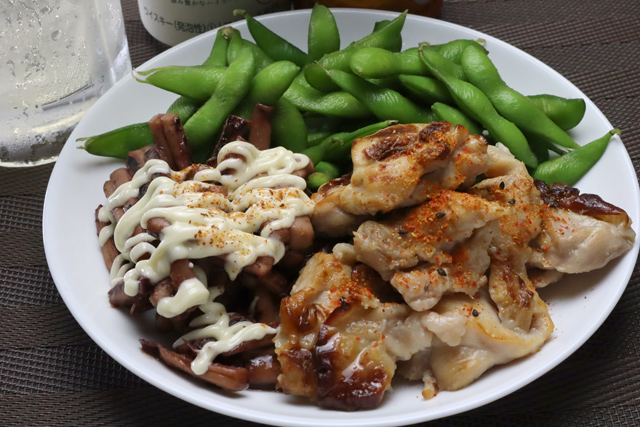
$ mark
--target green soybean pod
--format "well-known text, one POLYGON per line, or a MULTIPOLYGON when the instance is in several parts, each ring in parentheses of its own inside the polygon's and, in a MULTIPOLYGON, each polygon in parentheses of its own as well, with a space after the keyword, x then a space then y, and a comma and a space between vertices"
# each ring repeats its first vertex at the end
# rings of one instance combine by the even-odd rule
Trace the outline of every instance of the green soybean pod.
POLYGON ((327 70, 328 74, 337 85, 344 90, 352 95, 361 102, 377 117, 381 120, 397 120, 402 123, 430 123, 436 116, 430 111, 424 110, 399 93, 390 89, 378 86, 352 74, 337 70, 327 70))
POLYGON ((451 104, 455 102, 451 96, 445 85, 436 79, 424 76, 408 75, 400 75, 399 80, 404 87, 412 94, 426 104, 440 103, 451 104))
POLYGON ((379 31, 391 23, 391 21, 389 20, 382 20, 374 23, 374 27, 373 32, 379 31))
POLYGON ((428 70, 421 61, 418 55, 417 48, 411 48, 401 52, 395 53, 382 48, 372 47, 357 50, 351 57, 349 63, 350 68, 353 73, 359 76, 369 78, 381 78, 403 74, 411 74, 420 75, 429 74, 428 70))
POLYGON ((315 172, 310 174, 307 180, 307 186, 310 190, 315 191, 319 189, 323 185, 330 181, 332 179, 330 175, 326 173, 322 172, 315 172))
POLYGON ((432 111, 436 114, 439 119, 447 121, 455 125, 462 125, 466 127, 472 135, 482 135, 482 131, 478 125, 471 119, 461 111, 449 105, 437 102, 431 106, 432 111))
POLYGON ((309 132, 307 138, 307 148, 312 147, 319 144, 328 137, 329 137, 334 134, 332 132, 324 131, 320 131, 318 132, 309 132))
POLYGON ((575 148, 579 147, 568 134, 561 129, 550 119, 528 98, 510 87, 504 82, 495 66, 485 53, 472 47, 466 47, 462 54, 461 63, 468 80, 488 97, 495 108, 503 117, 512 122, 522 130, 547 139, 561 146, 569 148, 575 148))
POLYGON ((462 53, 466 47, 471 46, 477 47, 485 52, 488 52, 482 43, 486 42, 482 39, 475 40, 463 39, 457 39, 440 45, 432 46, 436 51, 444 57, 456 64, 460 64, 462 53))
POLYGON ((241 33, 236 29, 228 26, 227 36, 229 39, 229 44, 227 54, 228 63, 231 64, 235 59, 240 51, 245 48, 250 50, 254 57, 256 72, 260 71, 268 65, 274 62, 261 48, 254 43, 251 42, 242 38, 241 33))
POLYGON ((292 62, 301 67, 303 67, 311 61, 310 57, 304 52, 289 42, 272 31, 263 24, 247 13, 243 10, 235 10, 234 15, 241 14, 245 17, 249 31, 259 47, 274 61, 287 60, 292 62))
POLYGON ((248 49, 243 49, 238 53, 237 57, 229 66, 227 72, 220 82, 213 95, 183 126, 194 154, 206 154, 208 144, 212 144, 227 117, 247 93, 255 70, 255 61, 252 52, 248 49))
POLYGON ((528 96, 528 97, 536 106, 539 109, 557 125, 565 131, 573 128, 579 124, 585 115, 586 105, 584 99, 578 98, 564 98, 557 96, 546 94, 541 94, 528 96))
POLYGON ((398 41, 401 46, 401 31, 404 25, 407 12, 404 12, 394 19, 389 24, 378 30, 351 44, 344 49, 326 55, 315 63, 311 64, 304 69, 305 77, 310 85, 319 90, 325 92, 331 92, 339 89, 325 73, 324 69, 335 69, 350 72, 349 62, 351 55, 359 49, 367 47, 378 47, 389 50, 394 49, 398 47, 398 41))
POLYGON ((229 41, 227 52, 227 61, 230 65, 234 60, 239 52, 244 46, 244 40, 241 35, 240 31, 235 28, 231 27, 226 27, 223 29, 229 41))
POLYGON ((303 118, 299 110, 292 104, 284 98, 281 98, 276 102, 275 107, 271 120, 272 129, 271 134, 272 145, 277 146, 281 146, 293 152, 300 153, 306 149, 307 143, 307 129, 303 118))
POLYGON ((179 118, 182 123, 186 123, 187 120, 201 107, 202 103, 196 100, 189 98, 183 97, 179 97, 173 102, 167 110, 167 113, 172 114, 176 114, 179 118))
POLYGON ((528 134, 527 138, 530 142, 530 146, 532 151, 536 157, 539 164, 539 166, 545 162, 549 160, 550 156, 548 147, 543 144, 537 143, 532 140, 528 134))
POLYGON ((612 136, 620 133, 619 129, 613 129, 605 134, 604 136, 559 157, 550 160, 539 165, 536 169, 533 175, 534 179, 539 179, 551 184, 558 182, 573 186, 594 166, 604 153, 612 136))
POLYGON ((254 109, 256 104, 261 104, 269 106, 274 106, 291 84, 294 78, 298 75, 300 68, 290 61, 279 61, 271 64, 260 71, 253 77, 249 91, 245 97, 233 113, 244 118, 250 118, 254 109))
POLYGON ((319 143, 309 147, 302 152, 310 158, 314 165, 318 164, 325 159, 328 152, 335 149, 340 147, 344 144, 343 139, 349 137, 349 132, 341 132, 327 137, 319 143))
POLYGON ((337 132, 345 122, 351 123, 351 120, 346 120, 340 117, 330 116, 309 112, 303 112, 303 115, 307 129, 311 133, 327 132, 330 134, 337 132))
POLYGON ((322 161, 315 165, 315 171, 317 172, 324 173, 331 177, 331 179, 338 178, 336 177, 340 176, 340 172, 339 168, 335 165, 329 162, 325 161, 322 161))
POLYGON ((368 117, 372 115, 371 111, 363 104, 352 95, 344 91, 338 91, 326 93, 311 87, 306 80, 304 73, 300 73, 293 81, 291 85, 283 96, 300 110, 325 115, 325 116, 347 118, 361 118, 368 117))
MULTIPOLYGON (((149 126, 148 122, 143 122, 125 126, 102 134, 84 138, 78 138, 77 141, 84 142, 83 146, 78 148, 83 148, 89 153, 94 155, 126 159, 129 152, 143 147, 155 142, 149 126)), ((198 109, 201 103, 185 97, 181 97, 172 103, 167 112, 178 115, 182 123, 186 122, 198 109)))
MULTIPOLYGON (((393 39, 392 43, 387 46, 387 49, 392 52, 400 52, 402 49, 402 37, 397 37, 393 39)), ((373 32, 379 31, 392 23, 392 20, 383 20, 381 21, 377 21, 374 25, 373 32)))
POLYGON ((206 67, 226 67, 228 64, 227 55, 229 43, 229 39, 227 37, 225 28, 222 28, 217 31, 213 46, 208 57, 202 65, 206 67))
POLYGON ((94 155, 126 159, 129 152, 153 143, 154 139, 147 121, 122 127, 108 132, 93 136, 77 139, 78 142, 84 142, 83 146, 78 148, 83 148, 89 153, 94 155))
POLYGON ((498 113, 487 96, 479 89, 472 84, 461 80, 442 72, 438 66, 445 58, 434 50, 421 49, 421 57, 430 70, 448 89, 460 109, 473 119, 481 123, 484 128, 488 130, 491 136, 506 146, 516 158, 524 162, 529 167, 536 167, 538 163, 524 135, 514 124, 503 117, 498 113))
POLYGON ((332 135, 326 138, 320 143, 306 149, 303 153, 309 157, 315 165, 323 161, 327 161, 345 164, 351 161, 351 148, 355 139, 365 137, 398 122, 394 120, 387 120, 377 123, 371 124, 362 128, 349 132, 340 132, 332 135))
POLYGON ((376 133, 376 132, 397 123, 395 120, 385 120, 385 121, 374 123, 348 133, 341 133, 330 137, 331 141, 331 147, 325 154, 324 159, 331 162, 341 163, 350 162, 351 160, 351 148, 355 139, 363 138, 376 133))
POLYGON ((154 86, 198 101, 205 102, 215 91, 220 81, 226 72, 226 68, 216 67, 194 66, 167 66, 144 71, 134 71, 134 78, 140 82, 150 84, 154 86))
MULTIPOLYGON (((349 63, 352 72, 357 75, 368 78, 381 78, 395 76, 402 74, 412 75, 431 76, 431 74, 419 57, 418 48, 412 48, 396 53, 384 49, 373 47, 360 49, 351 56, 349 63)), ((446 72, 460 79, 466 79, 461 66, 450 61, 442 63, 447 67, 446 72)))
POLYGON ((313 8, 311 14, 308 33, 308 55, 311 60, 318 60, 327 54, 340 50, 340 34, 334 16, 328 8, 320 3, 316 3, 313 8))

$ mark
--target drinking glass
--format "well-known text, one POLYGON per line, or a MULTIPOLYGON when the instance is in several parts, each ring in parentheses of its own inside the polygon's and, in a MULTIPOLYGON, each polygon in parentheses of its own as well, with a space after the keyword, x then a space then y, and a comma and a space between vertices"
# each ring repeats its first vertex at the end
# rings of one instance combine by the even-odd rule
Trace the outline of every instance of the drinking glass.
POLYGON ((0 0, 0 166, 29 166, 50 162, 56 159, 72 130, 95 101, 127 73, 132 71, 120 0, 0 0))

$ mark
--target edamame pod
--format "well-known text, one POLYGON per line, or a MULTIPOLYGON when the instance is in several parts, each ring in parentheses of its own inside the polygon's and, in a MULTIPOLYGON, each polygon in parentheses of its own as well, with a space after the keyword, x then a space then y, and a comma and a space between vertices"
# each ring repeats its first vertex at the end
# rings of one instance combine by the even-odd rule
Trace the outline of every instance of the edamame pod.
POLYGON ((483 44, 486 42, 482 39, 475 40, 461 39, 457 39, 440 45, 434 45, 431 47, 444 57, 456 64, 460 64, 462 53, 467 46, 474 46, 485 52, 487 52, 483 44))
POLYGON ((315 171, 318 172, 326 174, 331 177, 331 179, 338 178, 336 177, 340 176, 340 172, 339 168, 335 165, 329 162, 325 161, 322 161, 315 165, 315 171))
POLYGON ((533 178, 542 180, 550 184, 558 182, 573 186, 592 168, 603 155, 607 147, 612 136, 620 133, 620 129, 613 129, 605 134, 604 136, 593 141, 586 145, 569 152, 561 156, 540 164, 535 171, 533 178))
POLYGON ((430 70, 447 88, 462 111, 473 119, 481 123, 484 128, 488 130, 491 136, 506 146, 516 158, 522 161, 528 166, 533 168, 537 166, 537 160, 522 132, 511 122, 507 120, 499 114, 485 94, 471 83, 463 81, 441 71, 438 66, 445 57, 433 50, 421 49, 421 57, 430 70))
POLYGON ((182 123, 186 123, 186 122, 200 107, 202 103, 193 99, 184 97, 180 97, 175 100, 167 110, 166 112, 169 114, 176 114, 179 118, 182 123))
POLYGON ((215 91, 220 81, 226 72, 226 68, 216 67, 194 66, 167 66, 144 71, 134 71, 134 78, 140 82, 150 84, 157 87, 198 101, 205 102, 215 91))
POLYGON ((324 131, 320 132, 318 132, 308 133, 307 140, 307 147, 312 147, 321 143, 323 140, 332 135, 332 132, 324 131))
POLYGON ((294 78, 298 75, 300 68, 290 61, 279 61, 269 65, 259 72, 252 78, 250 90, 235 111, 235 115, 245 118, 250 118, 256 104, 261 104, 269 106, 274 106, 291 84, 294 78))
POLYGON ((573 128, 579 124, 585 115, 586 105, 584 99, 578 98, 564 98, 557 96, 544 94, 532 95, 528 97, 541 111, 562 129, 566 131, 573 128))
POLYGON ((311 61, 307 54, 292 44, 269 29, 267 27, 243 10, 235 10, 233 15, 241 14, 245 17, 249 30, 257 45, 274 61, 286 60, 294 63, 300 67, 303 67, 311 61))
POLYGON ((431 107, 432 111, 436 114, 439 119, 447 121, 455 125, 462 125, 466 127, 472 135, 482 135, 482 131, 475 122, 459 110, 446 104, 436 102, 431 107))
POLYGON ((447 88, 438 80, 430 77, 411 75, 400 75, 399 80, 404 87, 412 94, 428 105, 438 102, 448 104, 452 104, 455 102, 451 96, 447 88))
MULTIPOLYGON (((359 50, 352 55, 349 62, 350 68, 354 74, 367 78, 381 78, 395 76, 402 74, 428 76, 432 75, 419 57, 418 48, 412 48, 396 53, 384 49, 373 47, 367 47, 359 50)), ((466 79, 461 66, 448 60, 443 62, 443 66, 447 67, 446 72, 460 79, 466 79)))
POLYGON ((363 104, 350 94, 343 91, 324 93, 310 86, 306 80, 304 73, 300 73, 293 81, 291 85, 283 96, 300 110, 307 111, 333 117, 354 118, 359 118, 368 117, 372 115, 371 111, 363 104))
POLYGON ((293 152, 300 153, 305 150, 307 143, 307 132, 306 125, 302 116, 298 109, 292 104, 284 98, 280 98, 276 103, 271 122, 272 127, 271 134, 272 146, 281 146, 293 152))
POLYGON ((485 94, 499 113, 505 118, 513 123, 522 130, 547 139, 561 146, 568 148, 579 148, 578 144, 541 111, 536 106, 530 99, 508 86, 501 78, 495 66, 484 52, 472 47, 466 47, 462 54, 461 63, 468 80, 485 94))
POLYGON ((307 180, 307 187, 312 191, 317 191, 320 187, 328 182, 332 179, 330 175, 322 172, 315 172, 310 174, 307 180))
POLYGON ((328 74, 335 83, 341 88, 352 95, 361 102, 377 117, 381 120, 397 120, 402 123, 430 123, 436 116, 430 111, 424 110, 399 93, 390 89, 378 86, 372 83, 368 82, 362 78, 339 70, 327 70, 328 74))
POLYGON ((194 154, 207 154, 208 145, 213 146, 214 139, 217 135, 227 117, 247 93, 255 70, 255 62, 253 54, 249 49, 242 49, 234 60, 229 66, 227 72, 220 82, 213 95, 183 126, 194 154))
POLYGON ((399 39, 401 45, 401 31, 405 21, 407 12, 404 12, 397 17, 387 25, 376 31, 353 43, 344 49, 332 53, 325 56, 317 62, 306 67, 304 72, 306 79, 311 86, 323 92, 331 92, 339 89, 325 73, 324 69, 335 69, 348 72, 350 71, 349 62, 351 55, 361 48, 370 47, 378 47, 389 50, 397 47, 399 39))
POLYGON ((154 139, 149 126, 148 122, 144 122, 126 126, 101 134, 89 137, 76 139, 79 142, 84 142, 83 148, 89 153, 95 155, 118 158, 121 159, 126 159, 129 152, 153 143, 154 139))
POLYGON ((311 14, 308 33, 308 55, 311 60, 318 60, 325 55, 340 50, 340 34, 334 16, 328 8, 320 3, 316 3, 313 8, 311 14))
POLYGON ((226 67, 228 64, 227 55, 229 43, 229 40, 227 36, 227 30, 223 27, 218 30, 212 48, 208 57, 202 65, 206 67, 226 67))
POLYGON ((372 124, 356 130, 352 132, 340 132, 325 138, 322 142, 307 149, 304 152, 316 165, 322 161, 327 161, 339 163, 347 163, 351 161, 351 148, 355 139, 365 137, 373 134, 380 130, 397 123, 395 120, 386 120, 381 122, 372 124))
POLYGON ((256 72, 258 72, 270 64, 274 62, 259 46, 247 40, 243 39, 239 31, 232 27, 227 27, 227 37, 229 37, 229 45, 227 53, 227 58, 229 65, 234 61, 241 50, 245 48, 250 50, 254 57, 256 72))

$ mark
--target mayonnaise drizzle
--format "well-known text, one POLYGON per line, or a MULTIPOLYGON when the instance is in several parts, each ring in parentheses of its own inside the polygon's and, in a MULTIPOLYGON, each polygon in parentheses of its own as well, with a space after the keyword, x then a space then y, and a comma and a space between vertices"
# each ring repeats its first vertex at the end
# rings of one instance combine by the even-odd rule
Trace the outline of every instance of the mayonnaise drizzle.
POLYGON ((277 330, 264 324, 247 321, 241 321, 229 326, 230 319, 223 304, 213 301, 223 292, 221 287, 212 287, 208 289, 209 299, 207 303, 198 307, 204 314, 196 318, 189 325, 193 327, 205 326, 187 333, 174 343, 174 347, 178 346, 186 341, 213 338, 217 340, 206 343, 199 351, 191 366, 192 371, 198 375, 204 374, 214 359, 220 354, 228 351, 245 341, 258 340, 270 334, 275 334, 277 330))
MULTIPOLYGON (((181 259, 195 259, 217 256, 223 257, 227 274, 233 281, 243 268, 255 262, 259 256, 272 256, 277 263, 285 253, 284 244, 269 235, 275 230, 291 227, 296 217, 313 213, 313 203, 304 192, 306 185, 305 179, 291 174, 308 166, 309 158, 280 147, 262 151, 247 142, 236 141, 223 146, 218 155, 218 167, 198 171, 191 181, 186 179, 188 171, 172 171, 165 161, 154 159, 147 162, 130 181, 119 186, 98 213, 99 221, 110 223, 100 231, 99 241, 103 246, 111 236, 120 253, 111 270, 112 285, 124 280, 124 292, 132 297, 139 292, 140 280, 146 277, 153 285, 169 275, 171 263, 181 259), (139 224, 145 230, 151 218, 163 218, 169 225, 162 229, 159 244, 155 237, 145 232, 134 235, 134 231, 139 224), (112 211, 132 198, 139 197, 141 186, 148 184, 146 192, 116 223, 112 211), (222 184, 228 189, 228 195, 209 191, 212 184, 222 184), (148 253, 148 259, 140 260, 148 253)), ((203 327, 186 335, 180 340, 214 338, 218 341, 207 343, 199 352, 191 367, 196 374, 203 374, 216 356, 247 340, 260 339, 277 331, 267 325, 245 321, 229 326, 229 318, 223 305, 212 301, 222 292, 217 288, 207 288, 206 278, 201 269, 195 268, 196 277, 182 282, 175 296, 160 299, 157 308, 158 313, 169 318, 180 314, 197 305, 205 314, 192 321, 192 327, 203 327)))

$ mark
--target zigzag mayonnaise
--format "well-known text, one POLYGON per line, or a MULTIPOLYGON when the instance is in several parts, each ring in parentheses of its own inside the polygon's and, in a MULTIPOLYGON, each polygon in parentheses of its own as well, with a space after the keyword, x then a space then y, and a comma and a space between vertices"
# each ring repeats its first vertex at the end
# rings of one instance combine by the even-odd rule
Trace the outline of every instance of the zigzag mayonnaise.
MULTIPOLYGON (((119 186, 98 213, 99 221, 111 223, 100 231, 99 241, 102 246, 112 235, 120 253, 111 270, 112 285, 123 280, 125 293, 131 297, 138 293, 141 279, 146 278, 154 285, 169 275, 171 263, 181 259, 196 259, 218 256, 225 260, 225 269, 231 279, 235 279, 243 267, 253 264, 259 256, 272 256, 277 263, 285 253, 284 244, 270 235, 273 231, 291 227, 296 217, 313 213, 313 203, 304 192, 306 181, 292 172, 307 167, 309 158, 280 147, 262 151, 245 142, 237 141, 225 145, 218 154, 218 167, 198 171, 191 180, 186 180, 188 171, 174 172, 163 160, 150 160, 133 176, 132 180, 119 186), (133 235, 137 224, 146 229, 150 218, 162 218, 169 224, 162 229, 159 241, 147 232, 133 235), (116 223, 112 211, 133 197, 139 197, 140 189, 148 183, 147 191, 116 223), (212 185, 222 185, 228 190, 228 194, 212 191, 212 185), (148 253, 148 259, 140 259, 148 253)), ((199 333, 200 338, 216 338, 215 349, 203 347, 192 367, 195 373, 202 374, 217 354, 228 350, 242 341, 259 339, 276 331, 266 325, 240 321, 229 328, 227 314, 222 305, 213 301, 220 291, 216 288, 207 288, 206 277, 200 269, 194 268, 197 277, 183 282, 174 296, 161 299, 157 307, 158 314, 171 318, 197 305, 206 313, 215 312, 215 316, 202 315, 193 326, 205 326, 199 333)))

